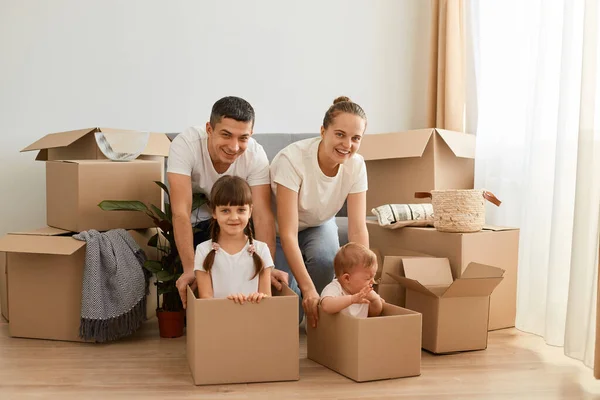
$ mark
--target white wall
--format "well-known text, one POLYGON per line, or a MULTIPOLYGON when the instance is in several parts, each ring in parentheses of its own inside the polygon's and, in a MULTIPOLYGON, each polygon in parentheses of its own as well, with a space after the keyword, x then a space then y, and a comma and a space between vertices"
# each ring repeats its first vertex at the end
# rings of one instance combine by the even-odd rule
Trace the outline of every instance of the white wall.
POLYGON ((35 153, 18 153, 21 149, 46 133, 95 126, 174 132, 193 124, 205 124, 214 101, 225 95, 239 95, 251 102, 257 113, 255 132, 318 132, 324 112, 336 96, 345 94, 363 106, 369 118, 368 133, 425 127, 429 35, 429 2, 422 0, 344 0, 166 1, 0 0, 0 233, 45 226, 45 184, 43 163, 33 161, 35 153))

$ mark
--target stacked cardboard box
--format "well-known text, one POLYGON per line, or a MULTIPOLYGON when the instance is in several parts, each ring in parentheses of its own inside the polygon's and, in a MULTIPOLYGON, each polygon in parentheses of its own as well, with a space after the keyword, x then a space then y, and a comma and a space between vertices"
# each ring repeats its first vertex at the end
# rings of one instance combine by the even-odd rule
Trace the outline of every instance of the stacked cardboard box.
MULTIPOLYGON (((474 173, 475 135, 439 129, 423 129, 404 132, 368 135, 363 138, 359 152, 365 158, 369 182, 369 190, 367 194, 367 215, 371 216, 371 209, 386 204, 407 204, 431 201, 427 199, 415 199, 414 193, 439 189, 474 189, 474 173)), ((503 279, 492 293, 488 326, 489 330, 505 328, 514 326, 516 311, 516 288, 519 228, 486 226, 483 231, 474 233, 442 233, 431 227, 407 227, 399 229, 382 228, 376 221, 369 221, 368 226, 371 247, 380 250, 382 262, 379 266, 398 269, 398 257, 408 257, 419 253, 423 256, 448 258, 453 278, 459 280, 470 263, 478 263, 500 268, 505 271, 503 279)), ((393 278, 380 270, 378 290, 384 299, 390 303, 402 306, 406 305, 404 288, 393 278)), ((400 267, 400 276, 405 277, 400 267)))
MULTIPOLYGON (((126 162, 108 161, 96 144, 94 133, 100 131, 124 136, 133 132, 106 128, 90 128, 81 130, 48 134, 22 151, 38 151, 37 160, 46 162, 47 227, 29 232, 15 232, 0 238, 0 297, 2 315, 9 321, 10 336, 78 341, 82 281, 86 243, 72 238, 73 233, 93 229, 100 231, 120 228, 128 230, 151 259, 157 254, 145 245, 154 232, 150 218, 138 212, 105 212, 97 206, 103 200, 137 200, 160 206, 163 198, 162 189, 152 181, 164 181, 164 161, 168 154, 170 142, 165 134, 150 133, 148 143, 138 159, 126 162)), ((151 294, 148 311, 153 310, 156 305, 151 294)))

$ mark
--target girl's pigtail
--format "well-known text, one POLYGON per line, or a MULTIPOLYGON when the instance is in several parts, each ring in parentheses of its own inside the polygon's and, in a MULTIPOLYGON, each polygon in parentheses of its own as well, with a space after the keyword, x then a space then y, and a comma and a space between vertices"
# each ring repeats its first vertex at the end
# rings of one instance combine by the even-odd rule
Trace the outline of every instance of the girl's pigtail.
MULTIPOLYGON (((252 255, 254 263, 255 269, 255 273, 251 279, 253 279, 261 273, 264 267, 263 265, 263 261, 256 251, 253 251, 251 255, 252 255)), ((254 234, 252 224, 252 219, 250 219, 248 224, 245 230, 245 233, 248 237, 250 246, 254 247, 254 234)))
MULTIPOLYGON (((204 270, 208 273, 211 271, 216 253, 216 249, 214 245, 213 248, 207 255, 203 263, 204 270)), ((210 234, 213 244, 218 244, 218 240, 220 229, 218 224, 215 219, 211 219, 210 228, 210 234)))

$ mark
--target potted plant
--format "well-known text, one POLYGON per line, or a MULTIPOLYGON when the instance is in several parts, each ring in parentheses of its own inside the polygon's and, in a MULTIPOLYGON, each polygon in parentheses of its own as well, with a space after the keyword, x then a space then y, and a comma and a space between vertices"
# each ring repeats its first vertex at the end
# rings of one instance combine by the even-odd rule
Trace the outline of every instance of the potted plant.
MULTIPOLYGON (((147 205, 139 201, 105 200, 98 204, 101 209, 107 211, 133 211, 142 212, 152 219, 157 229, 157 233, 150 238, 148 242, 149 246, 157 249, 158 260, 146 260, 143 267, 153 273, 156 278, 157 294, 157 316, 159 323, 160 336, 167 338, 180 337, 183 333, 185 312, 176 286, 176 281, 183 272, 183 268, 176 244, 173 229, 169 190, 163 182, 154 181, 166 193, 167 201, 164 205, 164 212, 153 204, 147 205)), ((194 193, 192 205, 192 212, 207 202, 206 196, 202 193, 194 193)))

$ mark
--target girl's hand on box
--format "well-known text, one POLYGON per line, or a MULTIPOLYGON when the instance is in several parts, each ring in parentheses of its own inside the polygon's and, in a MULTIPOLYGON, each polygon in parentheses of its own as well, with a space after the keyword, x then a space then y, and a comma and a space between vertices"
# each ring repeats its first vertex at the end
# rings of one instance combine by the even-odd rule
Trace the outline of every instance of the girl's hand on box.
POLYGON ((239 294, 232 294, 226 297, 231 300, 232 300, 237 304, 244 304, 244 303, 247 299, 245 295, 241 293, 237 293, 239 294))
POLYGON ((255 292, 257 293, 253 293, 247 296, 246 300, 249 302, 254 303, 260 303, 260 301, 264 298, 268 297, 268 295, 263 293, 255 292))

